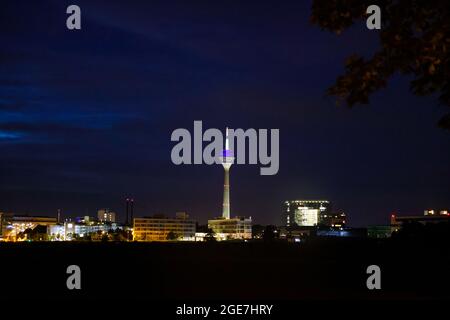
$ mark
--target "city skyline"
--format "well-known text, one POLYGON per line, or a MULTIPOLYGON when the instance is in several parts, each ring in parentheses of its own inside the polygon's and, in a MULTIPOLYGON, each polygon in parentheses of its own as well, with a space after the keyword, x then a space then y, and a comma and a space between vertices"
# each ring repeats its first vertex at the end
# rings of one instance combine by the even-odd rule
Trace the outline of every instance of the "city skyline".
MULTIPOLYGON (((126 209, 123 211, 104 207, 100 207, 92 212, 87 211, 83 214, 82 212, 74 212, 63 214, 63 209, 57 209, 55 213, 41 214, 37 214, 30 212, 0 211, 0 213, 11 214, 26 217, 45 217, 54 218, 58 221, 64 222, 71 221, 76 218, 90 217, 95 219, 98 215, 98 221, 102 222, 100 215, 105 217, 105 213, 109 217, 114 216, 114 220, 125 226, 132 225, 134 219, 138 218, 159 217, 169 217, 175 213, 182 213, 189 214, 192 218, 196 220, 199 225, 207 225, 207 220, 214 218, 214 215, 207 217, 206 221, 198 218, 194 213, 183 210, 178 210, 175 212, 151 212, 136 214, 133 219, 129 216, 128 197, 124 201, 126 209), (127 213, 129 218, 127 220, 127 213)), ((410 212, 394 211, 387 213, 383 222, 377 225, 388 225, 392 218, 396 216, 404 217, 415 216, 420 216, 423 212, 435 214, 448 215, 448 207, 441 207, 431 206, 423 209, 417 212, 410 212)), ((283 202, 277 215, 278 222, 266 224, 260 221, 255 221, 257 226, 258 225, 289 226, 289 219, 286 221, 286 213, 284 207, 286 203, 292 202, 309 203, 331 203, 328 200, 310 199, 295 200, 291 199, 283 202)), ((327 211, 335 215, 339 215, 343 216, 345 226, 350 228, 357 227, 364 227, 373 226, 377 224, 369 224, 361 226, 357 226, 347 223, 348 215, 345 211, 337 210, 333 210, 327 211)), ((223 211, 221 217, 225 219, 230 219, 223 216, 223 211)))
POLYGON ((7 310, 16 303, 31 310, 35 301, 46 315, 60 315, 54 307, 91 314, 89 306, 94 305, 99 312, 125 310, 129 318, 144 312, 149 318, 182 318, 257 317, 286 319, 312 312, 323 317, 363 316, 353 306, 363 306, 363 312, 386 314, 393 307, 404 317, 421 309, 431 318, 449 301, 450 226, 450 0, 429 1, 309 0, 304 1, 180 0, 2 0, 0 14, 0 250, 1 298, 7 310))
POLYGON ((177 128, 190 127, 194 120, 202 120, 207 128, 280 128, 280 170, 275 176, 260 176, 256 166, 233 166, 233 215, 249 216, 263 224, 277 224, 283 201, 290 199, 328 199, 348 215, 348 224, 354 226, 384 223, 391 212, 418 214, 427 208, 448 208, 450 191, 448 133, 435 126, 442 109, 432 97, 416 97, 409 90, 407 78, 395 77, 383 91, 375 95, 368 106, 349 110, 324 94, 341 72, 346 58, 353 53, 369 55, 378 44, 378 36, 366 28, 365 23, 357 24, 338 37, 309 23, 311 2, 286 3, 276 8, 263 0, 256 9, 251 3, 186 4, 175 0, 171 6, 158 2, 124 5, 117 1, 102 2, 78 1, 83 10, 83 28, 77 33, 65 29, 65 3, 47 0, 39 3, 6 2, 0 14, 0 36, 9 44, 2 49, 0 65, 4 72, 0 80, 0 139, 1 155, 0 210, 33 214, 55 214, 60 208, 63 215, 93 212, 102 207, 110 207, 123 217, 125 196, 134 195, 136 216, 162 212, 188 211, 203 221, 220 214, 222 198, 222 173, 217 166, 174 166, 170 160, 170 133, 177 128))

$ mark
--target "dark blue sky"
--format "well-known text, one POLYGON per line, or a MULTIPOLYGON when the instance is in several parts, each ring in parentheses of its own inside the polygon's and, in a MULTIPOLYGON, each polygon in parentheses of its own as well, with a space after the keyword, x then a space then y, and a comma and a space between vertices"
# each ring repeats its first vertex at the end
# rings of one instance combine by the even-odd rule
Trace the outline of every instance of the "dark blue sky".
POLYGON ((32 1, 2 1, 0 11, 0 211, 54 215, 58 207, 67 215, 94 214, 99 207, 110 207, 123 215, 123 198, 130 193, 136 200, 136 215, 146 215, 184 210, 202 222, 221 213, 223 170, 218 166, 174 166, 170 159, 172 130, 183 127, 192 130, 194 120, 202 120, 205 128, 280 128, 280 172, 275 176, 259 176, 259 166, 233 166, 231 173, 231 214, 252 216, 256 223, 280 223, 282 200, 324 198, 333 202, 335 209, 346 211, 350 225, 358 226, 387 222, 392 210, 404 214, 421 214, 424 208, 450 208, 450 135, 435 126, 443 111, 434 97, 418 98, 409 92, 407 79, 400 77, 391 80, 388 88, 373 96, 370 105, 349 109, 335 104, 334 99, 323 94, 342 71, 345 58, 354 52, 367 55, 377 48, 377 32, 367 30, 363 20, 339 37, 309 24, 310 1, 32 1), (66 6, 78 4, 82 11, 82 31, 66 30, 66 6))

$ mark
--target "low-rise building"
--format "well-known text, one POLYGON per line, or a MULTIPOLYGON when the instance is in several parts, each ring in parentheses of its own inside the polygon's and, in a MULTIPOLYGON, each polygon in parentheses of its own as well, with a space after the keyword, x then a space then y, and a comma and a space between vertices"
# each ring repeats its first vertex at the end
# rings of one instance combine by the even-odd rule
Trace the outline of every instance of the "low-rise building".
POLYGON ((398 231, 399 227, 388 225, 372 225, 374 226, 369 226, 367 229, 367 236, 370 238, 387 238, 391 237, 393 232, 398 231))
POLYGON ((290 227, 284 226, 278 228, 279 232, 279 239, 286 240, 290 242, 300 242, 305 239, 307 238, 316 236, 317 228, 315 227, 306 227, 292 226, 290 227))
POLYGON ((189 216, 184 212, 178 212, 174 218, 166 217, 162 215, 156 215, 151 217, 133 218, 133 239, 137 241, 169 241, 173 240, 186 241, 195 241, 196 225, 196 221, 189 219, 189 216))
POLYGON ((109 223, 97 221, 88 216, 78 217, 73 220, 69 220, 65 221, 64 226, 64 240, 70 241, 94 236, 95 239, 99 238, 100 239, 102 235, 106 234, 110 231, 114 231, 121 228, 123 228, 116 223, 109 223))
POLYGON ((64 241, 65 239, 65 225, 63 224, 56 224, 48 227, 48 239, 51 241, 64 241))
MULTIPOLYGON (((1 236, 3 240, 8 241, 15 241, 28 239, 29 237, 25 235, 25 232, 30 233, 39 226, 40 228, 35 233, 41 234, 43 230, 57 223, 57 219, 52 217, 44 216, 39 216, 17 215, 10 213, 0 213, 0 222, 1 236)), ((35 237, 35 239, 39 239, 46 240, 46 237, 35 237)))
POLYGON ((341 212, 339 213, 326 213, 322 214, 319 221, 319 225, 321 226, 335 228, 345 228, 346 222, 346 217, 345 213, 341 212))
POLYGON ((439 210, 441 211, 433 210, 425 210, 423 215, 417 215, 399 216, 395 214, 391 214, 391 226, 396 227, 401 227, 404 223, 408 223, 415 222, 423 224, 435 223, 446 222, 450 222, 450 214, 448 210, 439 210))
POLYGON ((208 227, 216 234, 216 238, 219 240, 247 239, 252 239, 252 219, 243 217, 236 217, 227 219, 220 217, 212 220, 208 220, 208 227))
POLYGON ((339 237, 360 238, 367 238, 367 228, 337 228, 339 229, 333 228, 326 228, 324 229, 318 229, 316 233, 317 238, 318 237, 339 237))

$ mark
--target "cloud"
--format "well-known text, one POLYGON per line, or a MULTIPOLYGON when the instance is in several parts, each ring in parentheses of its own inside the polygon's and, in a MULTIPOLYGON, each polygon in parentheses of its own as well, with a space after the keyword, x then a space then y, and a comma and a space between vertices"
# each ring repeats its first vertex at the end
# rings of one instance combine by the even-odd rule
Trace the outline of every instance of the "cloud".
POLYGON ((26 105, 24 102, 0 102, 0 110, 7 111, 19 111, 23 109, 26 105))

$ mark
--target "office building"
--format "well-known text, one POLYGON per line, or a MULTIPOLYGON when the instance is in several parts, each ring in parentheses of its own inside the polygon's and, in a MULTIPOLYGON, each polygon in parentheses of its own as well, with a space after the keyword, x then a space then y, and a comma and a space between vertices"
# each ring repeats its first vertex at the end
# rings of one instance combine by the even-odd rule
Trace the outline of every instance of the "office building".
POLYGON ((64 241, 65 239, 65 225, 63 224, 56 224, 48 227, 48 239, 51 241, 64 241))
POLYGON ((439 211, 431 209, 427 209, 429 210, 425 210, 424 213, 425 216, 446 216, 450 215, 448 210, 441 210, 439 211))
POLYGON ((315 226, 319 225, 322 220, 327 221, 328 216, 331 212, 330 206, 331 208, 330 202, 326 200, 292 200, 290 201, 285 201, 282 216, 282 224, 289 227, 292 226, 315 226))
POLYGON ((100 222, 112 223, 116 222, 116 213, 110 210, 110 209, 104 208, 106 209, 99 209, 97 213, 97 217, 100 222))
POLYGON ((29 233, 40 234, 50 226, 56 225, 58 219, 54 218, 45 216, 39 216, 17 215, 10 213, 1 213, 0 216, 1 232, 1 236, 3 240, 8 241, 17 241, 22 239, 26 239, 28 237, 23 237, 23 233, 29 233), (40 227, 39 230, 35 228, 40 227))
POLYGON ((216 240, 224 240, 247 239, 251 239, 252 235, 252 219, 243 217, 237 217, 226 219, 222 217, 220 218, 208 220, 208 228, 212 229, 215 234, 216 240))
POLYGON ((75 240, 80 240, 88 238, 93 238, 93 240, 100 240, 101 237, 111 231, 123 228, 116 223, 110 223, 100 222, 95 220, 88 216, 84 216, 82 217, 77 217, 74 219, 65 220, 64 225, 64 240, 68 241, 75 240))
POLYGON ((410 223, 415 222, 423 224, 435 223, 446 222, 450 222, 450 214, 448 210, 434 210, 430 209, 424 211, 424 215, 417 215, 399 216, 396 214, 391 214, 391 226, 399 227, 405 223, 410 223))
POLYGON ((278 228, 279 235, 279 239, 286 240, 289 242, 300 242, 306 239, 307 238, 316 236, 317 229, 316 227, 308 226, 294 226, 286 227, 288 226, 283 226, 278 228))
POLYGON ((317 237, 340 237, 361 238, 367 238, 368 234, 367 228, 344 228, 346 229, 338 228, 339 229, 333 228, 326 228, 324 229, 318 228, 316 234, 317 237))
POLYGON ((169 218, 162 215, 156 215, 152 217, 134 218, 133 223, 133 239, 137 241, 169 241, 173 240, 186 241, 195 241, 196 225, 196 221, 189 219, 189 216, 184 212, 178 212, 175 218, 169 218))
POLYGON ((319 225, 324 227, 337 228, 345 228, 346 222, 346 217, 345 213, 341 212, 342 213, 331 213, 325 212, 320 215, 318 226, 319 225))

